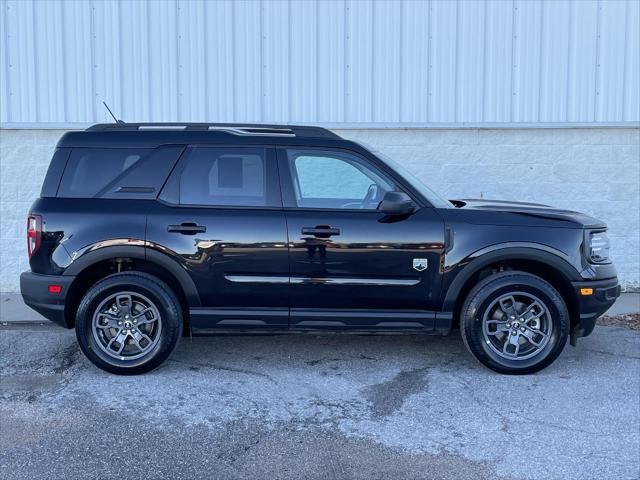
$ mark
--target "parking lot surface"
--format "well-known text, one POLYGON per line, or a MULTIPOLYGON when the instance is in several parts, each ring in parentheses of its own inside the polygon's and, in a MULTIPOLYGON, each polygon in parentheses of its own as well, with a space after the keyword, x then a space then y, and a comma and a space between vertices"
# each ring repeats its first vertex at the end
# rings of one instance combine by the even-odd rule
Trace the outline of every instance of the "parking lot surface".
POLYGON ((618 327, 598 327, 592 336, 579 341, 577 348, 567 347, 561 357, 548 369, 531 376, 502 376, 485 369, 468 354, 457 334, 449 337, 318 335, 183 338, 169 363, 145 376, 119 377, 97 370, 79 352, 73 332, 50 325, 6 325, 0 328, 0 478, 277 478, 340 479, 378 478, 633 479, 640 475, 640 333, 618 327))

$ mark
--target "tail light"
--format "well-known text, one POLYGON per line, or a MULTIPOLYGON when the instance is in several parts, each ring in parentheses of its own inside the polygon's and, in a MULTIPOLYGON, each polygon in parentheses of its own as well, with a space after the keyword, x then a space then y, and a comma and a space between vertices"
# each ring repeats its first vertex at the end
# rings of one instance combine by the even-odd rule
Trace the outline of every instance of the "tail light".
POLYGON ((29 258, 37 251, 41 244, 42 230, 42 217, 38 215, 29 215, 27 222, 27 240, 28 252, 29 258))

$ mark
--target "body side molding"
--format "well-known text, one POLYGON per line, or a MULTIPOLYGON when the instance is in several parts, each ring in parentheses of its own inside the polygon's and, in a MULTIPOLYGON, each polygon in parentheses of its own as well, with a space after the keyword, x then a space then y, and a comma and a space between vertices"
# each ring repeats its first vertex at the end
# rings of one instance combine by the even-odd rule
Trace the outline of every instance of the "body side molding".
POLYGON ((255 283, 278 284, 314 284, 343 285, 347 286, 352 285, 387 286, 413 286, 420 283, 420 279, 376 278, 338 277, 302 277, 245 275, 225 275, 225 279, 234 283, 255 283))

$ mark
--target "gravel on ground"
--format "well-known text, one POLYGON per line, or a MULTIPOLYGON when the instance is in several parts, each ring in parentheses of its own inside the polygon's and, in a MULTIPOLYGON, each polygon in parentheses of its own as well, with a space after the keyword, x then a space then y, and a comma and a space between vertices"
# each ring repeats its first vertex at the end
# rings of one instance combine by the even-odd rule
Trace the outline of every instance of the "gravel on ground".
POLYGON ((628 328, 634 330, 640 330, 640 313, 635 313, 631 314, 625 314, 610 316, 605 315, 601 317, 597 320, 597 325, 618 326, 628 328))

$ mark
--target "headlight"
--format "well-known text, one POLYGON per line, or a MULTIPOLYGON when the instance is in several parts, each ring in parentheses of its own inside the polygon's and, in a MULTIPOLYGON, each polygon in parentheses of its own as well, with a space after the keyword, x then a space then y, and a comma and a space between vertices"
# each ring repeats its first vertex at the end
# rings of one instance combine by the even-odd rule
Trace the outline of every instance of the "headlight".
POLYGON ((609 261, 609 257, 610 243, 605 230, 597 232, 590 232, 588 243, 588 258, 593 263, 605 263, 609 261))

